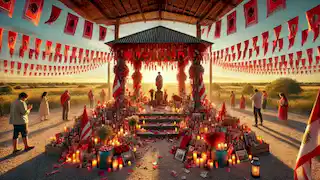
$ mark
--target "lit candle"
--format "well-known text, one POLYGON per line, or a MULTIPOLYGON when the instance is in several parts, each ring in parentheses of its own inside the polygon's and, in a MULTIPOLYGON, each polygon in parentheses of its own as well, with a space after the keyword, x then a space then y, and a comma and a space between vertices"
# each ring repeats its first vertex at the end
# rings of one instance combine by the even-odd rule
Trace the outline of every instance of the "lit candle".
POLYGON ((229 166, 233 165, 232 164, 232 159, 229 159, 228 162, 229 162, 229 166))
POLYGON ((205 133, 209 132, 208 131, 208 128, 206 126, 204 129, 205 133))
POLYGON ((213 162, 211 160, 209 163, 209 168, 212 169, 213 169, 213 162))
POLYGON ((118 161, 119 160, 115 159, 112 164, 113 170, 116 171, 118 167, 118 161))
POLYGON ((145 120, 143 120, 143 124, 145 124, 145 120))
POLYGON ((218 144, 218 150, 221 150, 221 144, 218 144))
POLYGON ((201 155, 201 156, 204 160, 205 162, 207 159, 207 155, 204 151, 201 155))
POLYGON ((174 125, 176 125, 176 121, 174 121, 174 125))
POLYGON ((249 156, 249 160, 252 160, 252 155, 250 154, 249 156))
POLYGON ((235 159, 235 155, 233 153, 232 158, 233 162, 235 159))
POLYGON ((200 140, 201 139, 200 135, 197 135, 197 140, 200 140))
POLYGON ((79 164, 80 160, 80 151, 78 149, 76 152, 76 160, 79 164))
POLYGON ((238 158, 237 163, 238 164, 240 164, 240 160, 238 158))
POLYGON ((197 159, 197 152, 193 152, 193 158, 195 162, 197 159))
POLYGON ((97 160, 95 159, 93 160, 92 161, 92 168, 96 168, 97 164, 97 160))
POLYGON ((67 132, 67 127, 65 126, 64 128, 64 132, 67 132))
POLYGON ((128 166, 131 166, 131 161, 128 161, 127 165, 128 163, 128 166))
POLYGON ((133 152, 137 152, 135 151, 137 150, 135 146, 133 149, 133 152))
POLYGON ((234 161, 233 159, 233 165, 237 164, 236 163, 235 159, 234 161))
POLYGON ((124 130, 123 128, 120 128, 120 133, 123 134, 124 130))
POLYGON ((204 165, 204 159, 202 158, 200 158, 200 166, 203 167, 204 165))
POLYGON ((175 128, 175 132, 178 132, 178 128, 176 126, 175 128))
POLYGON ((198 166, 199 168, 200 164, 200 159, 196 159, 196 166, 198 166))
POLYGON ((94 140, 95 146, 98 142, 98 138, 94 138, 94 140))
POLYGON ((123 164, 119 164, 119 169, 120 171, 123 167, 123 164))
POLYGON ((76 154, 74 152, 72 156, 73 161, 76 160, 76 154))
POLYGON ((227 147, 227 143, 225 143, 224 146, 225 150, 227 147))

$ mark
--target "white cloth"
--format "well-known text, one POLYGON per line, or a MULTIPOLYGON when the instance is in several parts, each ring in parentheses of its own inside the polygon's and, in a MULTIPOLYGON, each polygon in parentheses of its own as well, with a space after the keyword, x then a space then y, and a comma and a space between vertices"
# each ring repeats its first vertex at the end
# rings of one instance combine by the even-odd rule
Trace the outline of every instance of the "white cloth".
POLYGON ((262 105, 262 94, 261 92, 257 92, 250 98, 252 101, 253 106, 259 109, 261 109, 262 105))
POLYGON ((49 114, 49 105, 47 97, 46 97, 42 98, 40 105, 39 112, 39 113, 41 117, 46 116, 50 115, 49 114))

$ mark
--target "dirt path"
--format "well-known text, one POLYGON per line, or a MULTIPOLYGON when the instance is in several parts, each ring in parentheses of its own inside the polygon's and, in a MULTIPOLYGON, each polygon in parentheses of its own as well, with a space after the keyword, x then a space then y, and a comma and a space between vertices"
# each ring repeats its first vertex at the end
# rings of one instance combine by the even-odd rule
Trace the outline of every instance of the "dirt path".
MULTIPOLYGON (((56 163, 56 159, 48 158, 44 153, 45 144, 49 141, 49 137, 62 130, 64 126, 71 126, 73 122, 62 122, 60 109, 52 110, 50 120, 43 122, 39 122, 36 114, 30 114, 30 144, 35 145, 35 149, 27 153, 23 153, 15 157, 10 157, 11 149, 12 127, 9 126, 7 121, 0 121, 0 179, 16 179, 26 179, 30 180, 39 179, 68 179, 87 180, 99 179, 98 170, 89 171, 85 169, 78 169, 68 165, 60 170, 61 172, 50 177, 46 177, 46 173, 52 171, 52 165, 56 163)), ((308 117, 290 113, 289 120, 287 125, 283 124, 277 120, 275 111, 267 111, 263 113, 264 119, 264 127, 252 128, 259 135, 270 144, 271 151, 270 155, 261 157, 261 171, 262 175, 261 179, 270 180, 286 180, 293 179, 293 170, 297 155, 308 117)), ((181 176, 185 176, 189 179, 202 179, 199 175, 202 170, 197 168, 192 168, 191 173, 187 174, 182 171, 183 163, 173 159, 173 155, 168 152, 170 147, 173 145, 165 140, 159 140, 139 150, 141 155, 134 167, 126 167, 121 171, 114 173, 106 173, 109 180, 123 180, 127 179, 138 180, 162 180, 175 179, 170 174, 171 170, 175 170, 178 174, 180 180, 181 176), (157 161, 158 154, 164 158, 158 160, 158 168, 154 170, 151 163, 157 161)), ((234 167, 215 170, 210 172, 210 179, 221 180, 242 180, 250 177, 250 163, 243 163, 234 167)), ((240 117, 242 122, 252 126, 253 120, 251 109, 243 110, 236 109, 232 110, 228 109, 233 116, 240 117)), ((320 179, 320 172, 315 170, 320 168, 318 161, 313 167, 313 179, 320 179)), ((70 117, 82 114, 82 107, 71 109, 70 117)))

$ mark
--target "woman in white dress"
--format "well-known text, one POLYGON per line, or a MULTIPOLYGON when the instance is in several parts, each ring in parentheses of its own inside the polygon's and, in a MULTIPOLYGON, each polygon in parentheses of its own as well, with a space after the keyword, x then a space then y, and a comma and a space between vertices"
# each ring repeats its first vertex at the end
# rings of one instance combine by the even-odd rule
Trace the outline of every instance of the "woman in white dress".
POLYGON ((47 92, 44 92, 41 97, 41 101, 39 111, 40 117, 40 121, 45 120, 47 120, 49 115, 49 105, 48 101, 47 92))

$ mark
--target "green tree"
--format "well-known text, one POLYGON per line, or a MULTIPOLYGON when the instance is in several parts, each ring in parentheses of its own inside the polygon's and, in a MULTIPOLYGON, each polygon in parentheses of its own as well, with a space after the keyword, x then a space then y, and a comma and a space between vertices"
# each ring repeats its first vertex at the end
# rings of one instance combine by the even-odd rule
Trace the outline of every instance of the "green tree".
POLYGON ((287 95, 298 94, 299 94, 303 91, 300 85, 296 80, 289 78, 280 78, 272 82, 268 85, 266 87, 267 92, 268 90, 269 95, 274 97, 275 96, 282 92, 287 95))
POLYGON ((242 93, 248 95, 252 94, 254 92, 254 88, 251 84, 247 84, 243 86, 242 93))

